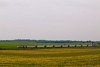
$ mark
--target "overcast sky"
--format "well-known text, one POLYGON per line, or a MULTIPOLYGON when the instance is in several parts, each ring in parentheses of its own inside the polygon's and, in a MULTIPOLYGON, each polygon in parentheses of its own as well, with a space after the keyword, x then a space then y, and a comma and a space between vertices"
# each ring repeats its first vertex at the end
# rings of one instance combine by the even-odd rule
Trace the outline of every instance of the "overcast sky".
POLYGON ((100 0, 0 0, 0 39, 36 39, 55 39, 60 40, 58 39, 75 40, 100 40, 100 0))

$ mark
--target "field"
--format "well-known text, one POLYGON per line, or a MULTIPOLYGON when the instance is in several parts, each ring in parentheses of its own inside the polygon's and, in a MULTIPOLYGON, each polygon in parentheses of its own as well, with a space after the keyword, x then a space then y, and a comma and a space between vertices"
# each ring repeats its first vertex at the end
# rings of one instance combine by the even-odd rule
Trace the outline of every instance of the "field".
MULTIPOLYGON (((30 42, 0 42, 0 50, 3 49, 1 50, 5 49, 9 50, 10 48, 10 50, 14 49, 18 49, 17 46, 37 46, 35 45, 40 46, 54 46, 52 45, 57 46, 62 46, 60 45, 66 46, 71 45, 76 46, 74 45, 79 45, 82 43, 42 43, 30 42)), ((88 44, 82 44, 83 45, 87 46, 86 45, 88 44)), ((100 46, 100 44, 97 45, 100 46)))
MULTIPOLYGON (((59 45, 70 45, 72 43, 66 43, 68 44, 64 43, 41 43, 29 42, 0 42, 0 49, 17 49, 17 46, 36 46, 34 45, 41 46, 45 46, 43 45, 51 46, 56 45, 54 46, 59 45)), ((75 44, 75 43, 74 42, 74 44, 75 44)), ((76 42, 76 44, 77 44, 77 43, 76 42)))
POLYGON ((25 50, 0 50, 0 67, 100 67, 100 48, 96 48, 90 47, 92 48, 86 47, 88 48, 55 48, 45 49, 47 48, 43 49, 39 49, 25 50))

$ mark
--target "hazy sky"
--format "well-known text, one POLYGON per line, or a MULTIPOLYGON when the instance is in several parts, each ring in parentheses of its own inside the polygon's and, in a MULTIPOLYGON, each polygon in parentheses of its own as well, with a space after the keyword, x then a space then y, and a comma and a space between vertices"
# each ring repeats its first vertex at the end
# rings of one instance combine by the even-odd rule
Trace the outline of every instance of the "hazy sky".
POLYGON ((70 40, 68 39, 75 40, 100 40, 100 0, 0 0, 0 39, 20 39, 18 38, 25 39, 55 39, 60 40, 58 39, 63 39, 70 40))

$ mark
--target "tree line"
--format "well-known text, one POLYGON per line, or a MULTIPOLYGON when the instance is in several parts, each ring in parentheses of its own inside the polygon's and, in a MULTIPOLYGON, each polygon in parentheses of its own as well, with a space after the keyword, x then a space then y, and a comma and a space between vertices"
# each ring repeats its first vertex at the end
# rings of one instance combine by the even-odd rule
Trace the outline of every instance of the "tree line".
POLYGON ((82 41, 70 40, 36 40, 24 39, 16 39, 14 40, 0 40, 0 42, 29 42, 42 43, 95 43, 97 41, 82 41))

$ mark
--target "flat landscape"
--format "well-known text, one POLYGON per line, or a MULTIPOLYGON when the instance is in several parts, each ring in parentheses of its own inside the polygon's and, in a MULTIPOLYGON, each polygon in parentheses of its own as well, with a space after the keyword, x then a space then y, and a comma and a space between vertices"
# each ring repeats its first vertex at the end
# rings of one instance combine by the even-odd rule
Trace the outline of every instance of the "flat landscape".
MULTIPOLYGON (((0 49, 18 49, 17 46, 36 46, 34 45, 41 46, 45 46, 43 45, 51 46, 56 45, 54 46, 59 45, 64 45, 66 43, 41 43, 29 42, 0 42, 0 49)), ((67 45, 68 45, 68 44, 67 43, 67 45)))
POLYGON ((100 67, 100 0, 0 0, 0 67, 100 67))
POLYGON ((100 67, 100 48, 94 47, 87 47, 85 48, 52 48, 46 49, 48 48, 40 49, 24 50, 0 50, 0 67, 100 67))

